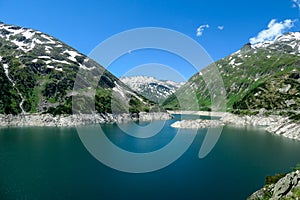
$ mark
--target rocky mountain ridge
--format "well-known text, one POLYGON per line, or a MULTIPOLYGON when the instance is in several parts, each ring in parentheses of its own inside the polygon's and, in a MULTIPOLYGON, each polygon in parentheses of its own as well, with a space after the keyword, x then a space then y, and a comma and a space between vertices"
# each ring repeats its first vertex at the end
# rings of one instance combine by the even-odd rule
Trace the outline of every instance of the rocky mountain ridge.
POLYGON ((115 105, 118 105, 117 112, 133 112, 148 111, 156 105, 133 91, 99 64, 62 42, 42 32, 27 28, 0 23, 0 83, 1 87, 0 96, 0 114, 50 113, 55 115, 72 113, 72 99, 74 95, 81 96, 86 96, 79 99, 83 102, 78 105, 81 111, 89 110, 85 98, 91 94, 95 94, 95 98, 90 100, 95 100, 95 110, 100 113, 111 113, 112 97, 114 97, 115 105), (92 88, 87 86, 81 94, 74 94, 73 89, 78 71, 88 74, 98 75, 99 81, 94 92, 92 88))

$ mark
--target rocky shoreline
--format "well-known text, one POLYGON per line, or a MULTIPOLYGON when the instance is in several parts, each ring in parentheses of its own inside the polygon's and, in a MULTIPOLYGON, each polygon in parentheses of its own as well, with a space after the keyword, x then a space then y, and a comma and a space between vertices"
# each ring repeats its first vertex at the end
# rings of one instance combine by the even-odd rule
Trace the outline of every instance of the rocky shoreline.
POLYGON ((177 128, 181 128, 188 129, 186 128, 195 129, 211 127, 217 127, 226 125, 221 121, 219 120, 207 120, 197 119, 195 120, 184 120, 178 121, 172 124, 171 127, 177 128))
POLYGON ((268 116, 258 115, 248 116, 250 115, 240 116, 229 113, 226 113, 220 120, 224 123, 229 125, 240 126, 260 126, 264 128, 268 132, 274 134, 283 136, 287 138, 298 140, 300 141, 300 122, 296 122, 291 120, 287 117, 285 117, 277 115, 272 115, 268 116))
MULTIPOLYGON (((127 113, 119 114, 87 114, 65 115, 54 116, 50 114, 35 114, 13 115, 0 115, 0 127, 22 127, 26 126, 65 127, 76 126, 100 123, 125 123, 131 121, 136 121, 167 120, 173 117, 169 113, 159 112, 150 113, 142 112, 138 114, 131 114, 127 113)), ((260 126, 270 133, 283 136, 287 138, 298 140, 300 141, 300 123, 292 121, 288 117, 284 117, 276 115, 266 116, 260 115, 248 116, 250 115, 241 116, 229 113, 224 113, 220 120, 203 120, 199 119, 195 120, 184 120, 175 122, 171 126, 175 128, 190 128, 195 129, 228 125, 235 126, 260 126)))
POLYGON ((102 123, 125 123, 131 121, 135 121, 139 120, 142 121, 161 120, 165 120, 173 118, 170 114, 161 112, 157 112, 151 113, 142 112, 138 114, 131 114, 127 113, 119 114, 84 114, 68 115, 64 115, 54 116, 50 114, 35 114, 13 115, 0 115, 0 127, 22 127, 29 126, 50 127, 67 127, 84 125, 102 123))
MULTIPOLYGON (((265 129, 268 132, 274 134, 283 136, 287 138, 298 140, 300 141, 300 122, 296 122, 291 120, 287 117, 276 115, 265 116, 261 114, 255 115, 245 115, 243 116, 230 113, 222 113, 221 120, 199 120, 201 119, 193 120, 184 120, 173 123, 171 126, 175 128, 192 128, 190 129, 203 128, 221 126, 227 125, 234 126, 258 126, 265 129)), ((195 115, 198 112, 194 112, 195 115)), ((178 113, 181 114, 183 113, 178 113)))
POLYGON ((275 125, 280 124, 288 120, 288 119, 289 118, 276 115, 265 116, 261 115, 246 115, 240 116, 242 115, 237 115, 230 113, 226 113, 219 119, 226 124, 230 125, 239 126, 271 126, 275 125))
POLYGON ((205 111, 189 111, 177 110, 173 111, 169 110, 167 112, 171 114, 175 114, 190 115, 195 115, 208 116, 221 117, 226 113, 224 112, 205 111))

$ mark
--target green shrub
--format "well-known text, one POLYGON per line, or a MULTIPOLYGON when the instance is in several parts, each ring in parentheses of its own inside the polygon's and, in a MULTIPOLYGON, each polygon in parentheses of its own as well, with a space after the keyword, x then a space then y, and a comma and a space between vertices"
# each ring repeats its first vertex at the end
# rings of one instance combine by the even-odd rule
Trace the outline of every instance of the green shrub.
POLYGON ((272 176, 266 176, 265 180, 265 184, 268 185, 277 183, 278 181, 286 175, 286 173, 279 173, 281 174, 277 174, 272 176))
POLYGON ((291 120, 297 121, 300 121, 300 114, 294 114, 289 117, 291 120))

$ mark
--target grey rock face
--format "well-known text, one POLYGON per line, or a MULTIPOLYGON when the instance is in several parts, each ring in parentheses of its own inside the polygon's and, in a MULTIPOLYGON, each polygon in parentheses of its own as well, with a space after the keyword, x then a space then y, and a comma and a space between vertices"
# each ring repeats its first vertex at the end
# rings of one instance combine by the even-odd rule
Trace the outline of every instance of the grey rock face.
POLYGON ((255 192, 248 198, 249 200, 260 199, 265 199, 266 196, 272 196, 268 199, 274 200, 278 200, 282 198, 283 197, 288 197, 292 195, 292 190, 300 186, 300 171, 298 170, 287 174, 282 178, 274 184, 267 185, 261 189, 255 192))

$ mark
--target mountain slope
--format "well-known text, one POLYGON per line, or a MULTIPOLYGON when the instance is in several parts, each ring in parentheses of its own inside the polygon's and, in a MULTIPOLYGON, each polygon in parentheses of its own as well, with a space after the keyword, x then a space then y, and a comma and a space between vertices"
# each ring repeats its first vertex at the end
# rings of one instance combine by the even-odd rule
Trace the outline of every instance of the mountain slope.
POLYGON ((278 74, 269 78, 265 81, 250 91, 240 100, 234 103, 233 107, 237 109, 250 110, 257 110, 263 108, 270 110, 276 109, 285 110, 298 110, 300 103, 300 76, 299 71, 295 70, 281 74, 278 74))
POLYGON ((158 80, 153 77, 141 76, 135 76, 131 77, 122 77, 120 80, 123 82, 133 90, 140 94, 141 95, 155 102, 159 103, 166 99, 169 96, 175 92, 178 88, 184 84, 183 82, 179 83, 167 80, 158 80))
MULTIPOLYGON (((276 81, 279 77, 285 77, 299 72, 300 62, 300 32, 290 32, 278 37, 273 41, 255 44, 256 45, 247 44, 240 50, 214 63, 214 64, 218 69, 223 80, 227 95, 227 104, 228 108, 252 108, 283 109, 287 108, 288 106, 282 107, 282 103, 271 106, 267 106, 267 102, 258 107, 254 105, 264 102, 249 101, 247 106, 241 106, 241 102, 245 102, 248 96, 264 84, 266 88, 269 92, 273 91, 269 86, 272 81, 276 81), (248 104, 251 102, 255 103, 252 105, 248 104), (269 84, 265 82, 269 80, 269 84)), ((182 87, 173 95, 166 100, 163 104, 167 109, 180 109, 180 107, 176 97, 189 96, 195 89, 197 96, 200 109, 209 109, 210 103, 210 98, 208 90, 202 77, 202 72, 196 74, 182 87)), ((293 84, 298 91, 295 93, 288 93, 279 97, 281 102, 295 101, 297 103, 292 106, 300 106, 299 101, 294 99, 299 97, 294 95, 299 93, 299 82, 295 81, 293 84)))
MULTIPOLYGON (((0 96, 0 114, 41 113, 64 114, 72 114, 72 104, 73 88, 77 72, 80 70, 84 72, 102 74, 95 93, 96 102, 95 107, 98 112, 103 113, 112 112, 111 103, 112 96, 118 102, 120 107, 119 112, 128 112, 128 110, 135 112, 149 110, 154 104, 142 97, 138 95, 101 66, 84 55, 60 41, 44 33, 30 29, 17 26, 0 23, 0 83, 1 87, 0 96), (122 100, 117 97, 123 96, 122 100)), ((79 110, 85 110, 83 102, 79 110)), ((84 91, 90 93, 94 91, 84 91)), ((91 89, 87 87, 86 90, 91 89)), ((82 94, 75 94, 80 96, 82 94)))

